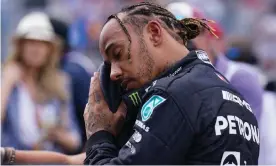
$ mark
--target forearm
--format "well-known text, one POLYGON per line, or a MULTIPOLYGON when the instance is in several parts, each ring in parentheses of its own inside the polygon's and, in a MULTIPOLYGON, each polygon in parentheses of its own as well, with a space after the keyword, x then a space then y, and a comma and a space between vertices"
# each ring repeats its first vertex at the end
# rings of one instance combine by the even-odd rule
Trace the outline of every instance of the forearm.
POLYGON ((15 164, 69 164, 69 156, 59 153, 47 151, 26 151, 16 150, 15 164))
POLYGON ((56 141, 56 143, 60 145, 65 151, 70 152, 74 152, 78 147, 79 149, 80 141, 80 140, 76 138, 77 137, 72 134, 73 133, 67 132, 60 132, 56 133, 58 134, 56 141))
POLYGON ((85 153, 81 153, 81 154, 69 156, 69 164, 72 165, 83 165, 84 164, 84 160, 86 156, 86 154, 85 153))

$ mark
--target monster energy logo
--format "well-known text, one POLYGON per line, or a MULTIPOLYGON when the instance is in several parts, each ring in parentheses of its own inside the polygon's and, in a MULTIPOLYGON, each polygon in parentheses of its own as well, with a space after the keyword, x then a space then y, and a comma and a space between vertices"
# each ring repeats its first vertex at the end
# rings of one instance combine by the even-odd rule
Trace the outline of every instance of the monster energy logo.
POLYGON ((129 96, 132 101, 134 105, 135 106, 140 105, 138 104, 142 102, 139 96, 138 92, 135 92, 130 95, 129 96))

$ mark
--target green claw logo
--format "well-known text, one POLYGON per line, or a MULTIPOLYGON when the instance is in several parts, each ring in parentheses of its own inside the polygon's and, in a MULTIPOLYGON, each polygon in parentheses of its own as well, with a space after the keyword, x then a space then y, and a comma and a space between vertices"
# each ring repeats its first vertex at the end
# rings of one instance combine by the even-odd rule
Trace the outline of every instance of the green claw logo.
POLYGON ((138 106, 141 102, 142 103, 141 99, 138 93, 139 92, 135 92, 130 95, 129 96, 132 101, 134 105, 134 106, 138 106))

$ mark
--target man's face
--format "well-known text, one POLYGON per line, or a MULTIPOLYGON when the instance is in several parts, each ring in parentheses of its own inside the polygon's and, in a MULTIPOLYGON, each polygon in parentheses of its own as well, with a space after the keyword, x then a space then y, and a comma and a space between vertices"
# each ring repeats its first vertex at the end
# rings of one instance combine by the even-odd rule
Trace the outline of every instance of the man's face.
POLYGON ((101 54, 105 61, 111 62, 111 70, 110 77, 112 81, 119 81, 123 87, 127 90, 139 88, 154 78, 155 62, 151 54, 156 54, 155 48, 152 43, 149 39, 149 33, 144 29, 141 34, 137 33, 132 26, 127 25, 129 24, 124 24, 127 29, 131 39, 131 45, 128 39, 126 34, 116 19, 111 19, 103 28, 100 37, 100 48, 101 54), (130 52, 130 58, 129 55, 129 50, 130 52))

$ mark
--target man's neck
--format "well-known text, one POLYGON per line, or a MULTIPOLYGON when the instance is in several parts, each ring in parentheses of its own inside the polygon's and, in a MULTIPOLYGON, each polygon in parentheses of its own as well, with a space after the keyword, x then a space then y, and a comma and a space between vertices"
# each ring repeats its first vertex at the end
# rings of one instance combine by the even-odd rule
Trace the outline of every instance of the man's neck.
POLYGON ((158 73, 159 73, 158 76, 161 72, 162 73, 173 66, 174 65, 179 61, 188 55, 189 51, 185 46, 181 45, 177 45, 173 47, 172 47, 169 49, 164 49, 165 51, 163 53, 162 59, 160 58, 156 61, 159 61, 159 69, 160 69, 158 73))
POLYGON ((178 46, 176 47, 171 49, 171 53, 168 53, 169 56, 166 56, 166 58, 167 66, 171 66, 170 67, 174 65, 174 64, 182 59, 188 55, 189 51, 185 46, 178 46))

